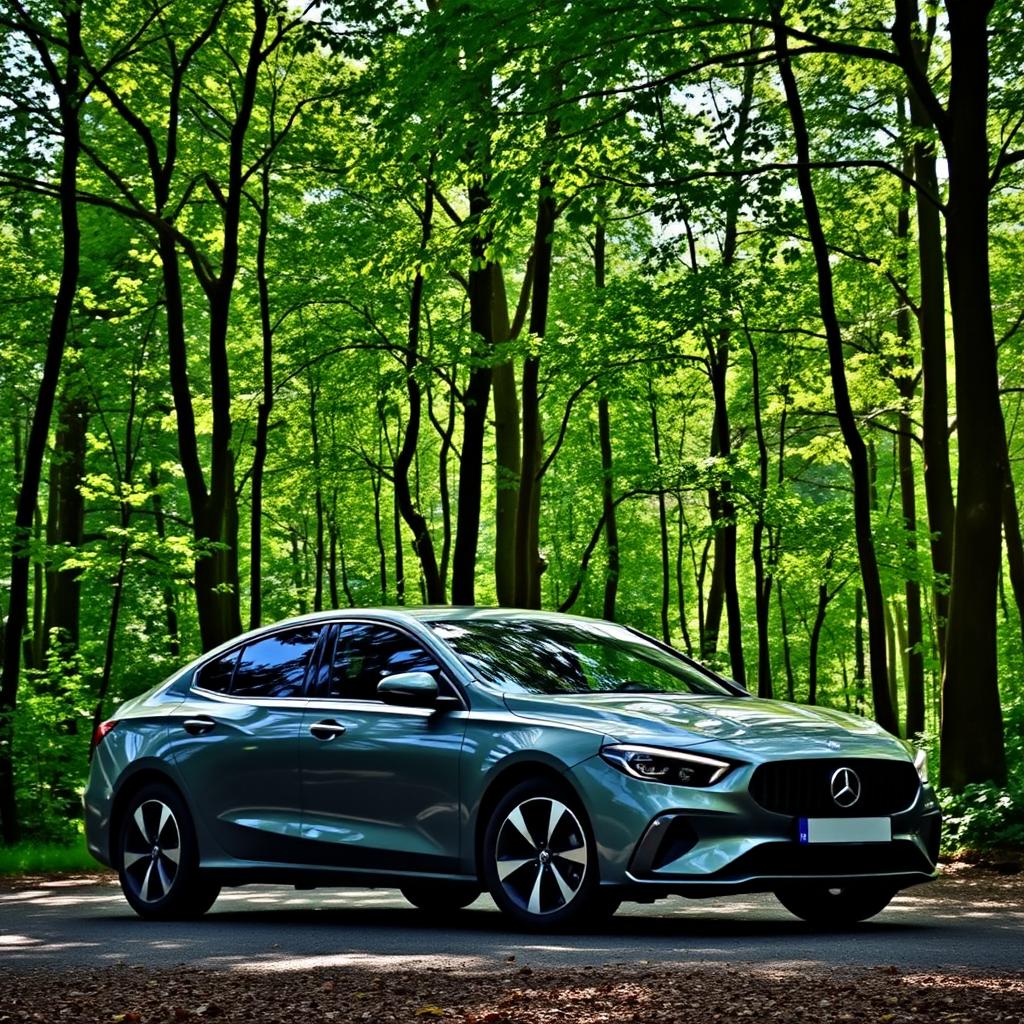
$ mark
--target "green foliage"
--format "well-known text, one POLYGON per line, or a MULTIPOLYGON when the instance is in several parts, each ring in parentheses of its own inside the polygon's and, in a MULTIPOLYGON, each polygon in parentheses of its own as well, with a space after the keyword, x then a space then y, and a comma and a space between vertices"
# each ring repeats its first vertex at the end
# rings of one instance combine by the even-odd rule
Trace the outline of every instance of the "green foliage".
POLYGON ((83 838, 79 835, 73 844, 51 843, 35 841, 18 843, 12 846, 0 846, 0 875, 25 874, 52 872, 96 871, 99 866, 87 849, 83 838))
POLYGON ((1006 785, 970 784, 960 794, 940 789, 939 795, 944 817, 943 849, 947 853, 970 852, 994 848, 1024 849, 1024 701, 1016 693, 1004 711, 1006 726, 1007 760, 1010 767, 1006 785))

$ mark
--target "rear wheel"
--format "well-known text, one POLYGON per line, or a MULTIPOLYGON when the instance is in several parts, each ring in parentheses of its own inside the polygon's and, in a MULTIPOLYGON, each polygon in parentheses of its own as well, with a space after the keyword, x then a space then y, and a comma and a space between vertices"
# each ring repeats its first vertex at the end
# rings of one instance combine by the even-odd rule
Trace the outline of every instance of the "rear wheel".
POLYGON ((118 864, 121 887, 128 902, 141 917, 153 919, 186 919, 199 917, 206 912, 218 896, 221 887, 203 876, 198 867, 198 848, 193 823, 183 799, 171 786, 161 783, 150 783, 133 795, 127 805, 121 823, 118 846, 118 864))
POLYGON ((807 922, 819 926, 842 926, 855 924, 875 916, 887 907, 896 893, 892 888, 875 884, 853 883, 841 886, 810 885, 776 890, 775 896, 789 912, 807 922))
POLYGON ((487 826, 483 842, 484 879, 498 907, 517 922, 530 928, 545 929, 586 922, 602 910, 614 912, 611 901, 600 900, 596 851, 585 813, 573 796, 548 781, 536 780, 517 785, 498 803, 487 826))
POLYGON ((472 883, 456 883, 438 882, 427 885, 411 885, 401 889, 403 897, 411 904, 419 909, 430 912, 440 912, 460 910, 468 906, 478 898, 481 892, 480 886, 472 883))

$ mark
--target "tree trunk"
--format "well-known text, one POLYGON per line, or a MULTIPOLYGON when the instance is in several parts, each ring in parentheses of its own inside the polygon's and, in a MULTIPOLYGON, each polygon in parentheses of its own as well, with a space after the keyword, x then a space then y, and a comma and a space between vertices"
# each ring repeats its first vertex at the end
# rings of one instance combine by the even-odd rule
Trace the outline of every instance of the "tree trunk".
MULTIPOLYGON (((598 403, 599 442, 601 455, 602 475, 602 500, 605 522, 607 562, 602 614, 605 619, 614 621, 620 569, 619 547, 617 521, 614 499, 614 482, 608 397, 602 394, 598 403)), ((595 229, 594 252, 594 272, 598 303, 606 284, 606 234, 603 222, 599 222, 595 229)))
MULTIPOLYGON (((393 468, 396 515, 400 514, 412 533, 414 550, 418 558, 426 589, 427 603, 444 603, 444 590, 429 526, 413 497, 409 482, 409 474, 418 446, 422 414, 422 389, 416 375, 418 369, 424 283, 422 263, 426 258, 432 230, 433 208, 433 191, 429 183, 424 190, 424 208, 419 213, 421 224, 420 262, 417 267, 410 296, 408 335, 405 366, 408 413, 402 445, 395 459, 393 468)), ((396 552, 396 582, 399 604, 404 600, 404 566, 399 574, 402 543, 400 527, 396 526, 395 536, 396 552)))
POLYGON ((607 568, 604 591, 602 617, 608 620, 615 621, 616 599, 620 569, 618 532, 613 490, 613 469, 608 398, 602 395, 598 404, 599 434, 602 469, 602 499, 605 518, 605 531, 607 554, 607 568))
POLYGON ((78 5, 70 4, 63 6, 63 27, 69 51, 63 80, 50 62, 52 82, 57 94, 62 139, 59 190, 62 248, 61 274, 49 324, 45 358, 24 455, 24 471, 19 484, 10 551, 11 564, 7 622, 5 627, 3 663, 0 673, 0 814, 4 844, 13 844, 19 837, 13 761, 13 721, 20 675, 21 645, 27 619, 29 572, 29 540, 37 501, 48 435, 77 285, 80 259, 80 233, 76 198, 80 149, 79 107, 80 103, 81 14, 78 5))
MULTIPOLYGON (((463 437, 460 464, 456 533, 452 563, 452 600, 455 605, 475 605, 475 574, 480 522, 484 444, 492 377, 491 365, 485 362, 471 367, 468 384, 464 394, 463 437)), ((488 234, 479 226, 489 203, 487 191, 477 183, 469 188, 470 218, 476 229, 470 241, 469 297, 470 311, 470 328, 475 338, 474 350, 477 357, 486 361, 493 347, 492 291, 495 285, 493 264, 487 258, 488 234)))
POLYGON ((987 17, 992 5, 984 0, 947 0, 951 48, 949 118, 943 135, 949 171, 946 258, 953 325, 959 453, 946 661, 943 681, 940 776, 942 784, 958 791, 971 782, 1005 781, 1006 767, 999 691, 996 639, 996 592, 1001 553, 1002 490, 1006 472, 1006 439, 999 394, 997 359, 992 313, 988 245, 988 207, 989 173, 987 129, 989 71, 987 17))
POLYGON ((828 589, 825 583, 820 583, 818 590, 818 598, 815 617, 809 639, 808 688, 808 704, 814 706, 817 702, 818 680, 818 661, 821 633, 825 620, 829 599, 828 589))
POLYGON ((1002 516, 1010 579, 1017 611, 1022 644, 1024 650, 1024 541, 1022 537, 1011 463, 1007 454, 1006 464, 1006 474, 1003 485, 1002 498, 1002 516))
POLYGON ((273 328, 270 310, 269 283, 267 272, 267 246, 269 234, 270 180, 271 163, 267 160, 261 172, 261 202, 259 208, 259 227, 257 239, 256 272, 260 316, 262 349, 262 395, 258 407, 254 446, 254 458, 251 475, 250 564, 250 630, 262 625, 262 540, 263 478, 268 450, 269 424, 274 402, 273 371, 273 328))
MULTIPOLYGON (((898 420, 897 453, 902 515, 910 570, 905 581, 905 595, 907 610, 907 633, 904 655, 906 723, 906 736, 912 737, 923 732, 925 727, 925 694, 921 597, 918 573, 916 483, 913 461, 913 424, 910 414, 911 405, 916 387, 916 379, 913 373, 911 311, 902 300, 897 313, 897 332, 902 342, 903 354, 899 361, 903 372, 896 376, 896 385, 903 401, 898 420)), ((904 161, 904 171, 908 180, 903 182, 897 220, 897 237, 902 280, 905 285, 909 278, 906 266, 909 256, 907 249, 910 233, 910 188, 909 179, 913 172, 912 156, 907 152, 904 161)), ((899 119, 903 123, 903 102, 901 98, 899 106, 899 119)))
POLYGON ((493 383, 494 401, 496 476, 495 539, 495 577, 497 601, 502 607, 515 605, 515 528, 521 467, 520 460, 520 448, 521 440, 518 395, 515 374, 515 361, 511 359, 494 367, 493 383))
POLYGON ((863 713, 864 699, 866 688, 866 674, 864 632, 864 613, 863 590, 858 587, 855 594, 855 627, 854 631, 855 663, 854 679, 857 697, 857 705, 858 713, 863 713))
MULTIPOLYGON (((168 641, 168 655, 176 659, 180 653, 179 627, 174 587, 165 583, 162 587, 162 597, 168 641)), ((166 528, 162 500, 159 490, 160 481, 157 466, 152 464, 149 473, 149 486, 152 493, 152 507, 155 531, 162 542, 166 537, 166 528)))
POLYGON ((428 387, 428 410, 431 420, 441 439, 438 457, 438 478, 442 525, 442 540, 439 573, 441 581, 441 600, 444 601, 445 582, 448 576, 452 536, 451 505, 448 474, 448 461, 455 429, 456 417, 456 393, 454 383, 457 378, 457 367, 453 366, 451 371, 453 384, 449 391, 446 422, 443 426, 434 416, 432 406, 432 390, 428 387))
POLYGON ((649 383, 649 396, 655 463, 659 474, 658 485, 659 526, 661 563, 661 589, 660 618, 663 643, 670 644, 669 606, 670 602, 670 572, 668 540, 667 514, 664 485, 661 476, 662 459, 656 397, 653 387, 649 383))
MULTIPOLYGON (((86 435, 88 420, 88 407, 83 398, 70 394, 66 388, 59 405, 53 452, 50 459, 50 480, 46 536, 46 542, 52 558, 55 553, 58 559, 69 553, 76 553, 83 543, 84 525, 84 503, 81 492, 81 484, 85 473, 86 435)), ((46 574, 46 596, 43 632, 47 649, 55 640, 61 660, 77 651, 79 640, 80 571, 49 568, 46 574)))
POLYGON ((693 649, 689 629, 685 595, 683 565, 684 534, 683 496, 681 492, 677 497, 677 535, 676 558, 676 581, 680 626, 686 652, 688 656, 693 657, 693 649))
POLYGON ((318 612, 323 610, 325 555, 325 520, 323 494, 321 449, 319 439, 318 407, 319 385, 310 374, 309 383, 309 414, 314 493, 315 533, 313 611, 318 612))
MULTIPOLYGON (((952 563, 954 508, 949 450, 945 285, 942 251, 941 211, 938 204, 941 194, 937 178, 935 146, 928 136, 934 129, 933 120, 912 88, 909 92, 910 119, 916 134, 913 150, 914 175, 918 186, 915 191, 920 289, 920 310, 918 318, 922 357, 924 485, 929 528, 932 566, 936 582, 933 588, 936 633, 940 664, 945 662, 949 580, 952 563)), ((914 57, 922 71, 926 71, 927 58, 915 36, 914 57)), ((918 21, 916 0, 913 4, 913 21, 918 21)))
POLYGON ((884 600, 872 534, 867 453, 854 416, 846 379, 842 335, 836 311, 830 257, 811 176, 808 132, 804 112, 790 60, 786 30, 782 20, 780 0, 773 0, 771 6, 777 56, 793 129, 798 165, 797 177, 815 260, 822 320, 827 339, 830 373, 838 421, 849 454, 853 484, 855 530, 867 610, 872 687, 876 721, 891 733, 898 734, 898 723, 888 693, 884 619, 884 600))
POLYGON ((752 558, 755 576, 755 613, 758 635, 757 693, 759 697, 770 699, 774 696, 771 671, 769 624, 771 597, 773 583, 771 571, 766 573, 764 563, 763 539, 765 531, 765 505, 769 476, 769 455, 762 422, 759 365, 757 352, 751 335, 747 331, 746 338, 751 360, 753 416, 758 450, 758 477, 759 491, 752 533, 752 558))
POLYGON ((789 638, 788 620, 786 615, 783 591, 782 580, 776 580, 776 592, 779 609, 780 627, 782 638, 785 671, 786 675, 786 686, 787 700, 791 701, 795 700, 795 680, 792 662, 792 653, 789 638))

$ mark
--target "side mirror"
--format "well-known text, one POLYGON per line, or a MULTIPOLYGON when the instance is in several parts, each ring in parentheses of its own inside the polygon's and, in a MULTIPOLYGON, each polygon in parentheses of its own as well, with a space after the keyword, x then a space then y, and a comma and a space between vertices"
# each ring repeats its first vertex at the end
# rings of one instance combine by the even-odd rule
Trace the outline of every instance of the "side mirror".
POLYGON ((417 671, 394 674, 384 678, 377 685, 377 695, 387 704, 412 707, 432 707, 438 702, 438 685, 429 673, 417 671))

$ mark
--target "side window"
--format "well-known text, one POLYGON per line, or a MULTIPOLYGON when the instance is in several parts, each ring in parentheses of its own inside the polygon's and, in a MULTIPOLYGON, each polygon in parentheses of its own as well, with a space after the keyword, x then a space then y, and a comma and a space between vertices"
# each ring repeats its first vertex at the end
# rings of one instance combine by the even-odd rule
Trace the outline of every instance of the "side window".
POLYGON ((201 667, 195 680, 194 685, 215 693, 227 693, 230 688, 232 677, 240 650, 236 649, 210 662, 201 667))
POLYGON ((386 676, 413 671, 426 671, 440 681, 440 669, 436 657, 412 639, 399 631, 389 627, 358 623, 344 624, 339 627, 333 665, 326 696, 338 699, 378 700, 376 686, 386 676))
POLYGON ((242 650, 231 691, 232 696, 244 698, 298 698, 302 696, 307 668, 322 626, 306 626, 283 631, 249 643, 242 650))

